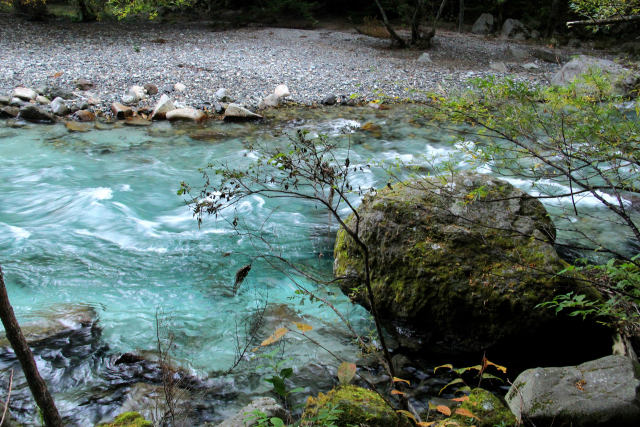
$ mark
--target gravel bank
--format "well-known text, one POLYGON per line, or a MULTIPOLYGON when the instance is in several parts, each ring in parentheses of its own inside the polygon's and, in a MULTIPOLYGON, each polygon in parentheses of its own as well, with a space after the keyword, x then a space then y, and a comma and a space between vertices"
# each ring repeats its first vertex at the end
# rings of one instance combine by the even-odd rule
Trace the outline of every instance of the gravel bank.
POLYGON ((509 72, 520 78, 535 81, 545 81, 559 66, 529 57, 515 60, 508 50, 508 45, 519 46, 513 42, 442 31, 436 36, 434 46, 429 52, 432 62, 418 60, 423 51, 389 49, 387 41, 360 35, 348 29, 340 31, 326 29, 308 30, 273 28, 252 28, 215 32, 204 24, 185 25, 101 23, 84 24, 27 22, 8 15, 0 15, 0 95, 7 95, 16 86, 37 87, 47 84, 75 90, 74 80, 84 78, 95 84, 90 93, 99 99, 102 108, 121 98, 130 86, 152 83, 160 89, 160 93, 142 103, 153 104, 163 91, 179 81, 186 86, 186 91, 170 93, 175 100, 197 108, 207 107, 215 100, 214 93, 220 87, 227 88, 231 97, 248 106, 255 106, 280 83, 288 84, 291 94, 290 100, 302 104, 314 104, 330 94, 348 96, 355 93, 366 99, 378 98, 381 94, 402 99, 420 100, 423 96, 420 91, 446 91, 464 84, 469 77, 502 73, 489 67, 491 62, 500 61, 505 63, 509 72), (539 68, 527 70, 521 64, 535 62, 539 68))

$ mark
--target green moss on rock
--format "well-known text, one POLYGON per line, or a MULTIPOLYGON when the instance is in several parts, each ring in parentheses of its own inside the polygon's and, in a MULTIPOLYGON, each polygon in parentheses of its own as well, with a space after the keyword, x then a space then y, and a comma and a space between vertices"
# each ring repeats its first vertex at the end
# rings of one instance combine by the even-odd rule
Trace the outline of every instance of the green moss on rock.
POLYGON ((456 414, 451 418, 463 425, 475 425, 478 427, 492 427, 499 425, 504 427, 517 425, 517 421, 514 415, 499 398, 488 391, 480 388, 476 388, 469 394, 469 399, 463 402, 460 408, 468 411, 479 418, 476 419, 456 414))
MULTIPOLYGON (((576 281, 554 275, 566 266, 554 250, 555 228, 542 204, 508 183, 487 176, 462 174, 447 182, 435 178, 403 183, 379 191, 377 195, 365 198, 359 209, 359 237, 369 246, 373 293, 378 309, 384 319, 403 322, 418 332, 440 334, 433 339, 460 352, 474 352, 483 350, 524 330, 532 330, 554 318, 550 311, 535 309, 536 304, 552 299, 559 291, 577 290, 576 281)), ((358 303, 367 306, 368 301, 361 283, 361 275, 364 270, 364 257, 356 243, 341 229, 336 240, 334 271, 335 276, 348 278, 340 282, 342 290, 358 303)), ((354 229, 356 218, 352 215, 346 222, 354 229)))
POLYGON ((99 424, 98 427, 153 427, 153 423, 151 421, 147 421, 142 415, 137 412, 124 412, 116 417, 113 422, 109 423, 99 424))
POLYGON ((347 385, 333 389, 326 394, 321 393, 315 398, 309 396, 302 418, 302 426, 310 426, 315 421, 322 410, 333 409, 336 413, 338 418, 336 422, 337 426, 347 426, 352 425, 374 427, 407 427, 411 425, 408 420, 394 411, 376 392, 352 385, 347 385))

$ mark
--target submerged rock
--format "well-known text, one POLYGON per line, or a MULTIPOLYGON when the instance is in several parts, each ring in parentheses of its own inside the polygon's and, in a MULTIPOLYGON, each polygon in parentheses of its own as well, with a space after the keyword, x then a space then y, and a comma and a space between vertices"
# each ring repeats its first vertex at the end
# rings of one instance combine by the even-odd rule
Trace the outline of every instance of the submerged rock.
MULTIPOLYGON (((510 184, 487 176, 462 174, 445 183, 435 178, 399 184, 379 191, 376 196, 366 197, 359 209, 359 236, 369 249, 373 291, 378 311, 392 332, 397 325, 415 334, 414 341, 424 340, 420 347, 434 354, 450 355, 479 352, 498 347, 521 356, 563 353, 567 357, 581 355, 582 351, 608 351, 610 335, 589 323, 576 323, 556 316, 549 310, 536 308, 537 304, 550 300, 559 292, 579 291, 597 297, 597 293, 587 286, 581 286, 573 279, 555 275, 566 266, 554 250, 555 229, 542 204, 510 184), (580 334, 590 334, 590 341, 580 334)), ((362 252, 345 231, 339 230, 335 247, 334 275, 345 279, 340 282, 341 289, 358 303, 368 307, 368 299, 361 282, 364 269, 362 252)), ((354 228, 354 215, 346 220, 354 228)))
POLYGON ((623 427, 637 426, 640 419, 640 364, 625 357, 612 355, 576 366, 568 367, 537 368, 525 371, 518 376, 506 396, 508 405, 518 418, 531 421, 533 425, 575 426, 586 427, 607 425, 623 427))
POLYGON ((346 385, 334 389, 325 394, 321 393, 315 398, 309 396, 302 418, 302 426, 313 425, 310 421, 316 418, 320 411, 326 411, 337 410, 335 414, 337 418, 336 424, 341 426, 354 425, 365 425, 371 427, 408 427, 412 425, 404 416, 400 415, 381 398, 376 392, 352 385, 346 385))

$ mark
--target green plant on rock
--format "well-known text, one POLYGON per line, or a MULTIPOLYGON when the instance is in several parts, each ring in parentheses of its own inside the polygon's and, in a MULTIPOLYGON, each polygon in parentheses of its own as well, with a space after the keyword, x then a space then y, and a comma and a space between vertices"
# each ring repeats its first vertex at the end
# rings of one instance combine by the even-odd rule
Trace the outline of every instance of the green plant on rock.
POLYGON ((477 383, 476 387, 480 387, 483 381, 494 380, 503 382, 505 381, 501 378, 486 371, 490 368, 505 375, 506 373, 506 367, 493 363, 483 356, 482 360, 480 364, 461 368, 455 368, 450 364, 441 365, 434 368, 434 373, 442 369, 446 369, 458 376, 440 389, 439 394, 441 394, 446 389, 452 386, 458 386, 456 392, 470 392, 471 388, 468 383, 464 378, 467 374, 474 373, 473 376, 477 379, 477 383))
POLYGON ((267 414, 257 409, 246 415, 244 422, 248 424, 251 423, 258 427, 284 427, 285 425, 284 421, 278 417, 269 417, 267 414))

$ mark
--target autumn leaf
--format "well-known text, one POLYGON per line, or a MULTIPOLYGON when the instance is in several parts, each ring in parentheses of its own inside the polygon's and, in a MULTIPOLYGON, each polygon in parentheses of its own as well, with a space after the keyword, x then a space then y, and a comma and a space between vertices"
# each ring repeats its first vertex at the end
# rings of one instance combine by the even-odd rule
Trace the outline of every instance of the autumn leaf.
POLYGON ((407 383, 405 384, 410 385, 410 381, 396 377, 393 377, 392 379, 394 383, 402 382, 403 383, 407 383))
POLYGON ((54 78, 58 78, 62 76, 64 74, 61 72, 57 72, 51 76, 54 78))
POLYGON ((443 368, 447 368, 451 370, 453 370, 453 365, 451 364, 443 364, 445 365, 440 365, 435 367, 434 369, 434 373, 439 369, 443 368))
POLYGON ((458 402, 463 402, 469 400, 469 396, 462 396, 462 397, 450 399, 453 401, 458 402))
POLYGON ((417 422, 417 421, 414 415, 411 413, 405 410, 397 410, 395 411, 403 415, 404 415, 409 418, 415 422, 417 422))
POLYGON ((494 363, 485 358, 484 359, 483 361, 485 366, 493 366, 498 370, 504 373, 508 372, 506 367, 494 363))
POLYGON ((454 412, 459 415, 471 418, 479 419, 477 416, 470 411, 466 409, 462 408, 457 408, 454 412))
POLYGON ((401 391, 394 389, 391 391, 391 395, 405 395, 405 393, 401 391))
POLYGON ((261 344, 262 347, 270 345, 280 340, 285 334, 289 332, 288 328, 278 328, 271 336, 264 340, 261 344))
POLYGON ((417 426, 422 427, 429 427, 435 424, 437 422, 435 421, 431 421, 429 422, 424 421, 416 423, 417 426))
POLYGON ((312 330, 313 328, 312 326, 304 323, 298 322, 294 322, 295 326, 304 334, 304 333, 312 330))
POLYGON ((347 362, 343 362, 339 367, 337 373, 340 384, 344 385, 349 384, 355 375, 356 371, 356 364, 347 362))
POLYGON ((437 407, 436 405, 436 410, 446 416, 450 416, 451 414, 451 409, 448 407, 444 405, 438 405, 437 407))

